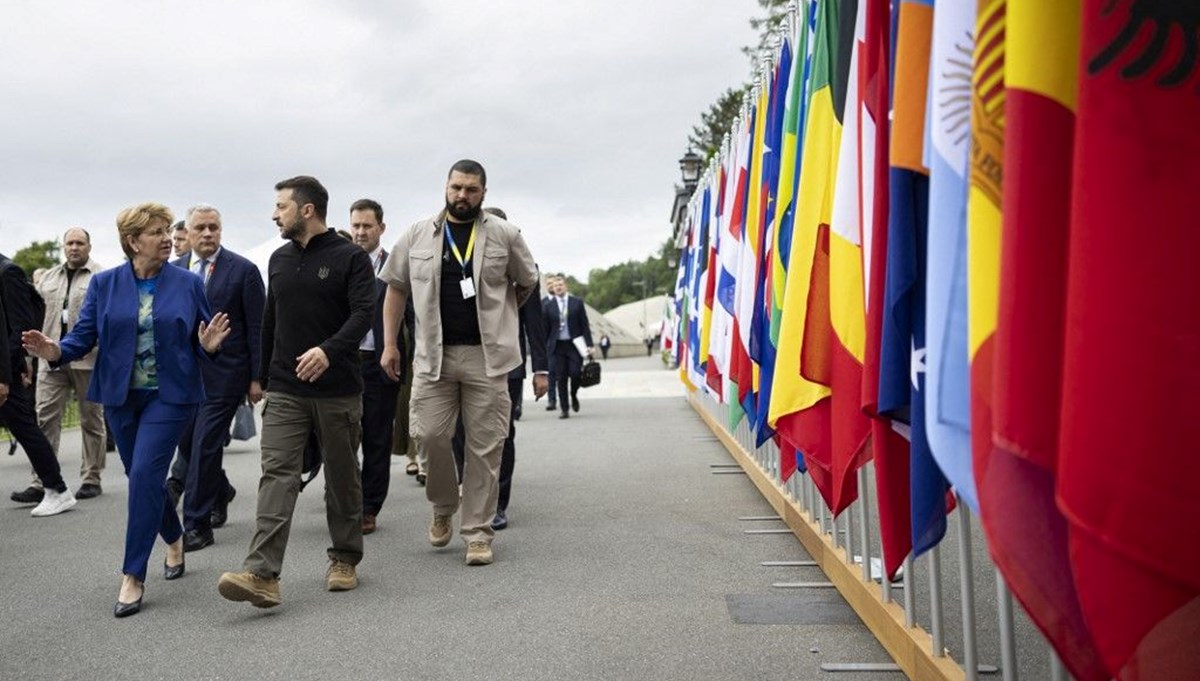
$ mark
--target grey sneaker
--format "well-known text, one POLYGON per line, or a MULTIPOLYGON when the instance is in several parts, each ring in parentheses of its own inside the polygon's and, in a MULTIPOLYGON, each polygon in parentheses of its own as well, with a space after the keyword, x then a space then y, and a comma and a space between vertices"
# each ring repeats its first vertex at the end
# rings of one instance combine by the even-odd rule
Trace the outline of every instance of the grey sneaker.
POLYGON ((355 566, 337 559, 332 559, 326 573, 327 589, 330 591, 346 591, 351 590, 357 587, 358 583, 355 566))
POLYGON ((278 578, 270 579, 261 577, 251 572, 242 572, 227 572, 222 574, 218 583, 218 590, 223 597, 230 601, 247 602, 256 607, 267 608, 278 606, 281 602, 278 578))
POLYGON ((441 515, 435 513, 429 531, 429 539, 432 546, 439 547, 444 547, 449 543, 452 535, 452 515, 441 515))

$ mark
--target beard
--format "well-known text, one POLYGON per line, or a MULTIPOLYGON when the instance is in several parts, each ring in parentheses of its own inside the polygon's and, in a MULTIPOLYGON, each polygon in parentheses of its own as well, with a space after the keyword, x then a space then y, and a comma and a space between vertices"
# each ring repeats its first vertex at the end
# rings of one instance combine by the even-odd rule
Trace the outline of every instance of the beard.
POLYGON ((298 218, 289 224, 278 223, 281 229, 281 238, 289 240, 294 240, 305 232, 305 228, 304 223, 298 218))
POLYGON ((481 211, 481 206, 479 205, 472 207, 466 202, 460 202, 453 204, 448 201, 446 203, 446 211, 453 220, 457 222, 473 222, 479 215, 481 211))

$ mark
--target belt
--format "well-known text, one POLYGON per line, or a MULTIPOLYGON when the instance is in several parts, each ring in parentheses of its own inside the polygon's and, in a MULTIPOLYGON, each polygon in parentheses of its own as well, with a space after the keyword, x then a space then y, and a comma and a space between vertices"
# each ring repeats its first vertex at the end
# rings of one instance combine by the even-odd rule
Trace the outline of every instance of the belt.
POLYGON ((361 348, 358 352, 358 357, 360 362, 372 362, 376 361, 376 355, 374 350, 361 350, 361 348))

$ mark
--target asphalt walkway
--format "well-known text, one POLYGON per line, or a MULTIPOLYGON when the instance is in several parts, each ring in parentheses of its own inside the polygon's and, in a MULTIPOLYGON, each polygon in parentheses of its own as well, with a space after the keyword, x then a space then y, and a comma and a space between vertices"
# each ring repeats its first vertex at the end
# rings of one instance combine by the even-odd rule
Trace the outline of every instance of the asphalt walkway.
MULTIPOLYGON (((120 621, 111 615, 119 580, 127 487, 118 457, 111 453, 103 484, 106 493, 61 516, 37 520, 6 498, 29 479, 26 458, 0 456, 0 576, 0 679, 675 679, 896 679, 896 674, 825 675, 821 662, 887 662, 887 655, 835 592, 772 590, 772 582, 822 579, 816 568, 762 568, 760 561, 807 559, 792 535, 747 535, 744 529, 782 527, 782 523, 738 520, 773 512, 743 475, 713 475, 711 465, 732 461, 682 397, 677 378, 655 357, 607 361, 601 386, 582 392, 582 411, 565 422, 528 400, 517 428, 518 460, 508 529, 498 533, 494 566, 466 567, 459 538, 443 549, 432 548, 425 537, 430 511, 421 489, 395 458, 391 491, 376 533, 367 537, 358 590, 339 594, 324 591, 326 532, 321 483, 313 483, 299 500, 282 582, 283 606, 265 611, 223 601, 215 590, 220 572, 240 567, 251 536, 259 464, 257 442, 235 443, 226 455, 226 468, 239 493, 215 545, 188 556, 186 577, 168 584, 161 578, 162 544, 153 553, 143 612, 120 621)), ((79 458, 78 434, 66 432, 61 459, 74 488, 79 458)))

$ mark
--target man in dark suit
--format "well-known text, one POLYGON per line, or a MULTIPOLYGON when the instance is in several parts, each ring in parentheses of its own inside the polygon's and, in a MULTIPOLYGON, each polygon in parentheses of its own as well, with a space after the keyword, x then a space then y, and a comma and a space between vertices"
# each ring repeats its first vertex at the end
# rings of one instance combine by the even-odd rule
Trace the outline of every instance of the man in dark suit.
POLYGON ((554 367, 553 371, 557 380, 558 403, 561 410, 560 419, 568 419, 571 410, 578 412, 580 407, 577 394, 583 357, 574 340, 581 337, 589 356, 593 351, 593 343, 586 311, 582 300, 568 293, 565 277, 560 275, 553 281, 551 294, 543 303, 543 314, 547 332, 546 339, 547 354, 553 358, 554 367))
POLYGON ((211 310, 228 314, 231 330, 214 360, 201 365, 206 398, 180 438, 177 466, 182 462, 186 472, 184 487, 184 550, 190 552, 202 549, 214 543, 213 528, 224 524, 228 503, 235 494, 222 469, 223 450, 237 409, 246 399, 253 405, 263 398, 262 384, 253 377, 259 364, 265 289, 260 271, 251 261, 221 246, 221 215, 215 207, 201 204, 187 209, 186 221, 191 249, 189 255, 172 262, 204 279, 206 296, 211 310))
MULTIPOLYGON (((359 345, 359 361, 364 385, 362 419, 362 470, 361 475, 363 503, 362 531, 364 535, 376 531, 377 517, 387 496, 390 480, 391 448, 394 429, 395 413, 401 382, 389 379, 383 372, 380 361, 384 345, 382 307, 388 284, 376 278, 376 304, 371 328, 359 345)), ((353 241, 368 253, 376 275, 381 270, 388 254, 381 244, 381 236, 386 229, 381 205, 372 199, 360 199, 350 206, 350 231, 353 241)), ((402 326, 397 340, 401 353, 405 354, 402 326)))
MULTIPOLYGON (((508 388, 512 405, 509 431, 503 446, 498 483, 498 503, 491 525, 494 530, 502 530, 508 526, 507 510, 511 494, 511 487, 515 463, 515 421, 519 419, 523 397, 523 383, 527 375, 526 360, 532 364, 535 398, 539 398, 546 394, 549 384, 547 376, 548 362, 545 343, 546 334, 540 300, 532 295, 519 307, 519 330, 518 334, 522 359, 522 364, 508 373, 508 388)), ((465 442, 464 424, 461 415, 452 444, 459 476, 462 480, 465 442)), ((487 207, 485 211, 507 220, 507 216, 501 208, 487 207)))

